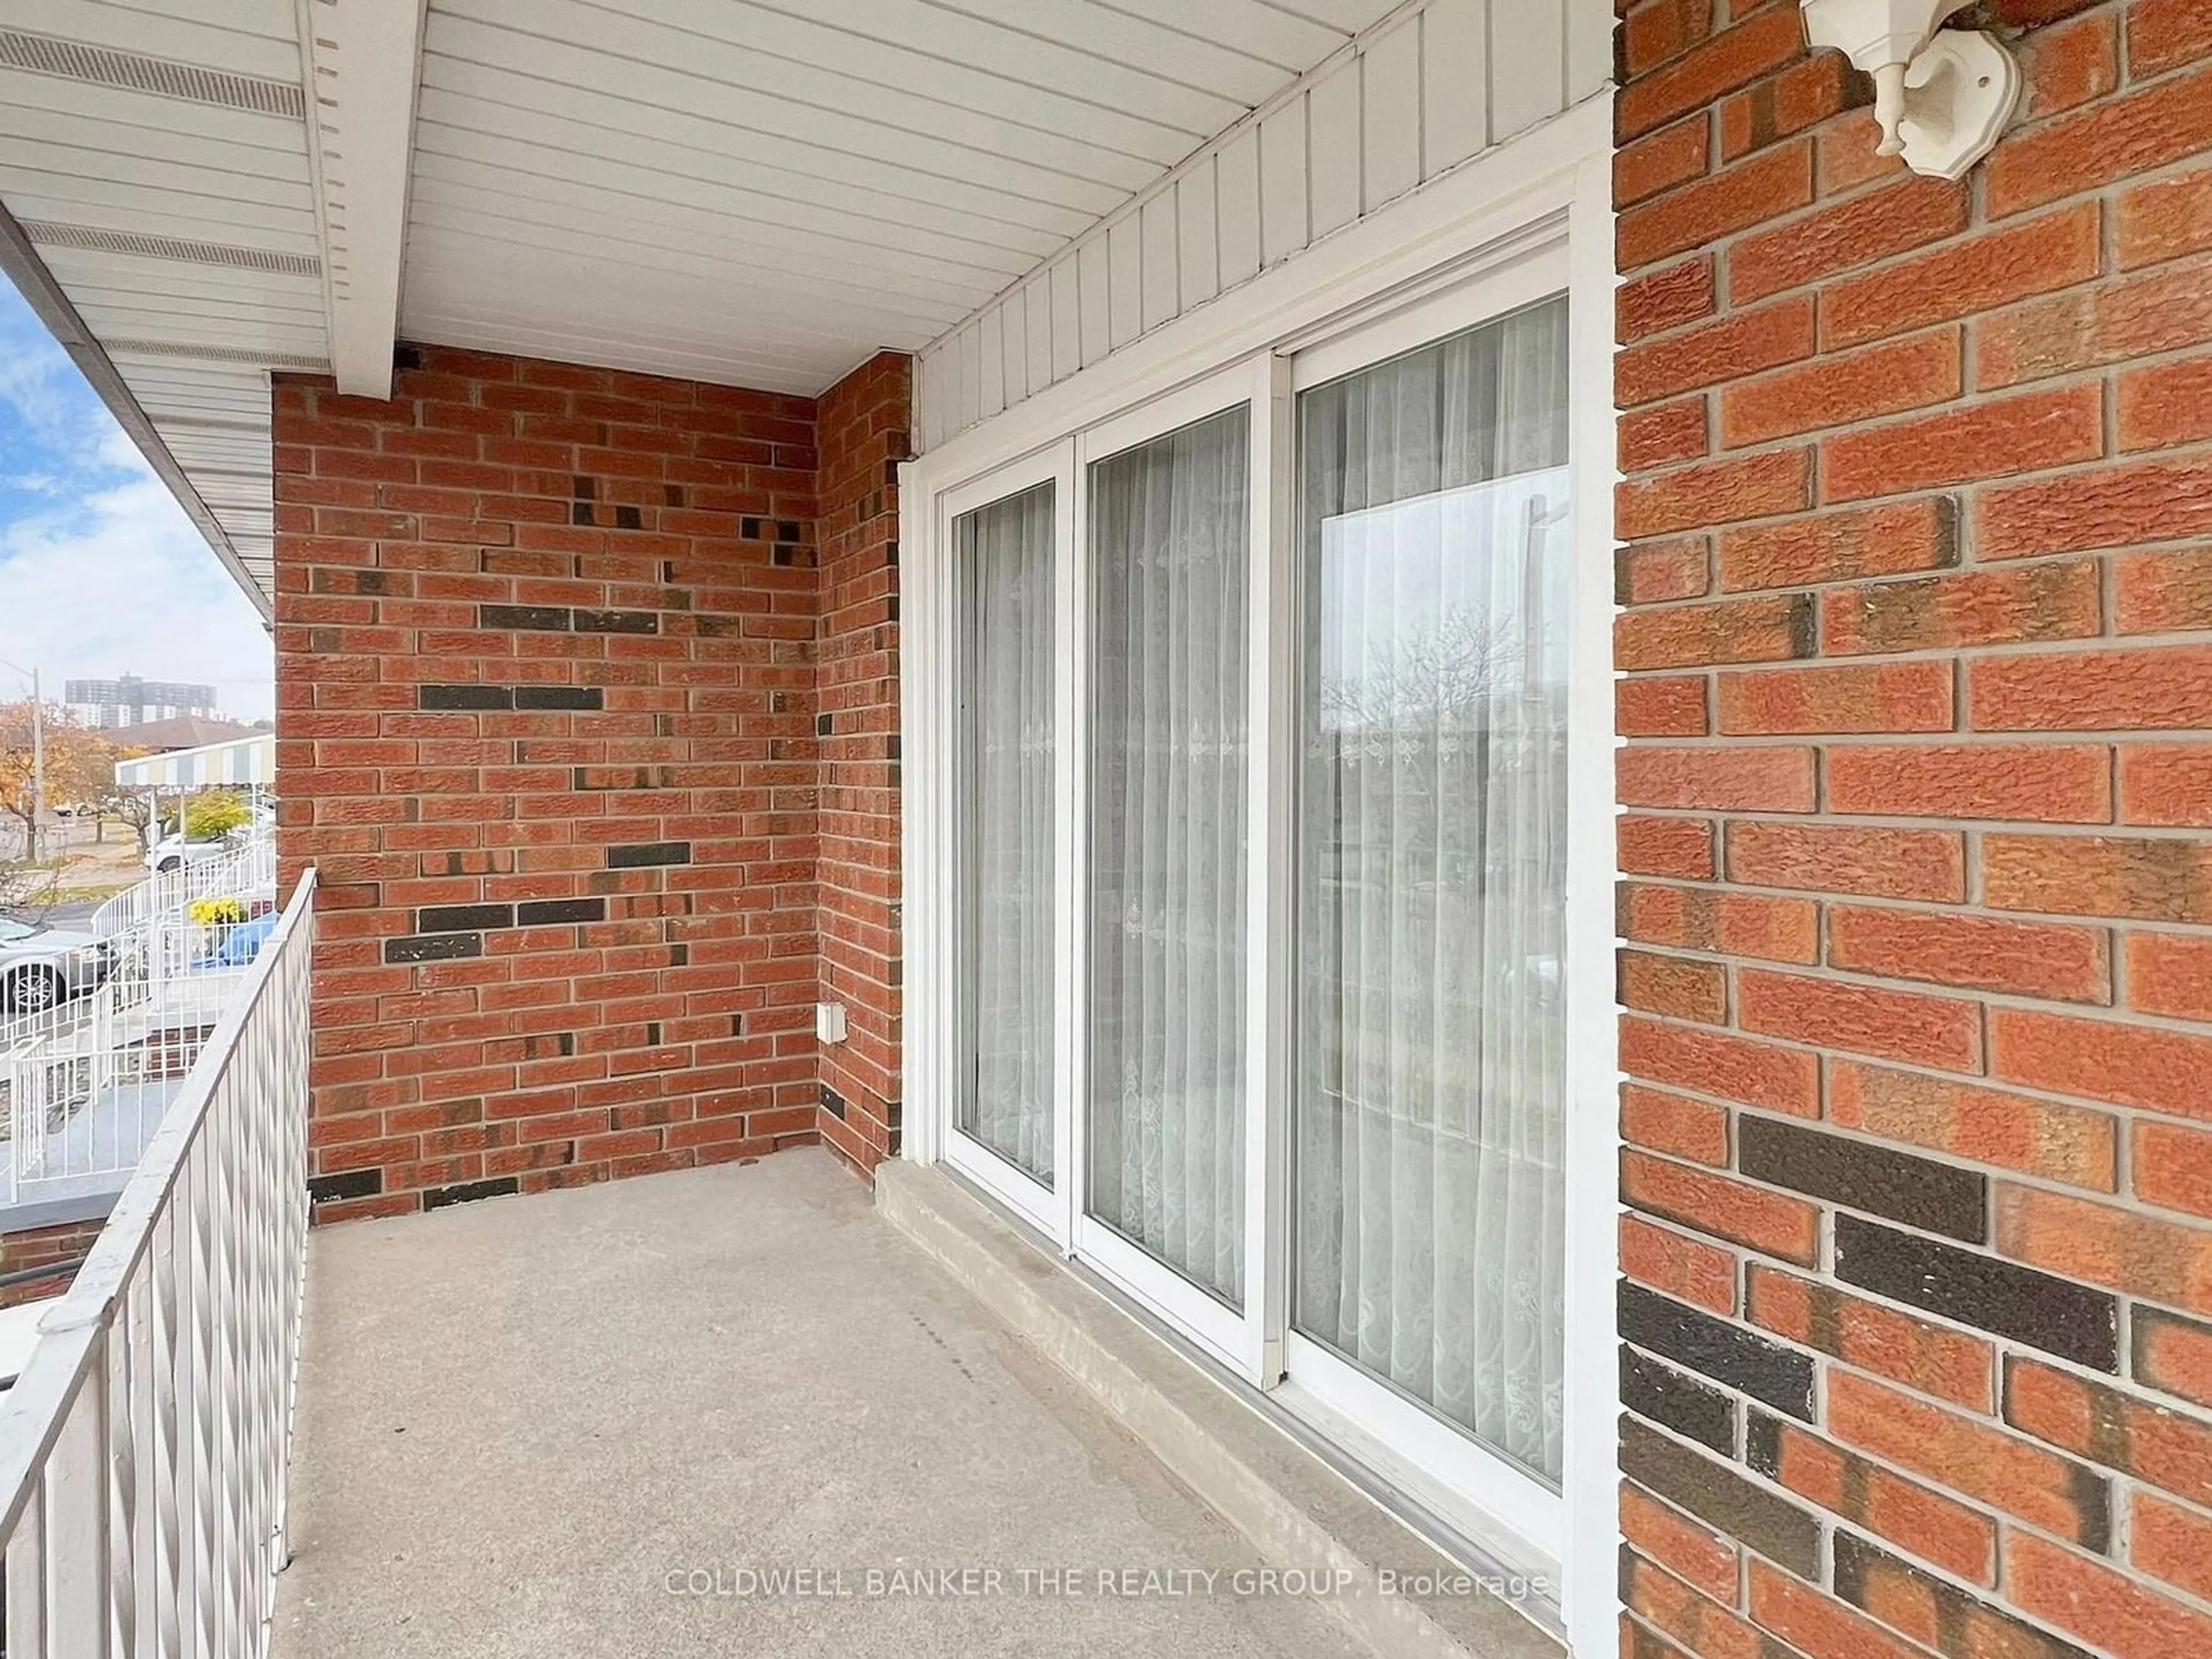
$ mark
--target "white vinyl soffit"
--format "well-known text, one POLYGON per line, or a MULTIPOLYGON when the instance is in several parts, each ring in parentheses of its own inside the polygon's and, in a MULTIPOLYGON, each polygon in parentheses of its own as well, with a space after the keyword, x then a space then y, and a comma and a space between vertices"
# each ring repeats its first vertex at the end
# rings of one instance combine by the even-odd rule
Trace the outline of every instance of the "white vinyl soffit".
POLYGON ((401 326, 407 337, 815 394, 881 348, 917 350, 962 320, 1389 11, 1392 0, 431 0, 422 56, 401 326))
POLYGON ((1342 64, 1363 33, 1449 9, 1462 33, 1557 39, 1573 0, 15 0, 0 30, 0 202, 24 234, 0 239, 5 262, 265 612, 271 583, 267 369, 335 370, 351 388, 377 394, 391 336, 813 395, 882 348, 918 351, 969 322, 1320 66, 1342 64))

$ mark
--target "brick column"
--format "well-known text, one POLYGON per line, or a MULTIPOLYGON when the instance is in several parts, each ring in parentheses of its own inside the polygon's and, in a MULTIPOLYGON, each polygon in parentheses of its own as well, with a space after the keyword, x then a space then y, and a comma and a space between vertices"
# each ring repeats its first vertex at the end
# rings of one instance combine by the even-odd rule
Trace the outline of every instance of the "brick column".
POLYGON ((825 392, 819 403, 822 626, 817 726, 822 751, 820 872, 822 997, 848 1008, 849 1038, 822 1054, 819 1129, 825 1141, 866 1173, 898 1151, 900 1127, 899 1051, 902 1037, 896 463, 908 457, 911 359, 884 352, 825 392))
POLYGON ((1912 177, 1875 155, 1869 84, 1833 54, 1808 57, 1796 3, 1644 0, 1623 8, 1619 126, 1620 528, 1620 930, 1622 1120, 1624 1654, 1798 1653, 1822 1659, 2212 1654, 2212 21, 2206 0, 1985 0, 1963 21, 2016 25, 2029 84, 2021 118, 1984 167, 1960 184, 1912 177))

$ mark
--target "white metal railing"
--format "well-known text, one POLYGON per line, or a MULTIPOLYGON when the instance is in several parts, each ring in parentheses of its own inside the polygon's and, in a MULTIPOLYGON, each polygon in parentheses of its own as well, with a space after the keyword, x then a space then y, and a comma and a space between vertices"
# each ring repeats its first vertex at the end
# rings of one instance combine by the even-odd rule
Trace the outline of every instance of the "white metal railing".
POLYGON ((5 1538, 6 1659, 259 1658, 266 1652, 276 1572, 285 1560, 285 1489, 296 1372, 307 1219, 307 1079, 313 872, 304 877, 68 1291, 44 1317, 40 1340, 0 1408, 0 1538, 5 1538))
POLYGON ((157 917, 179 911, 193 899, 275 890, 276 862, 273 837, 258 832, 234 849, 152 876, 107 900, 94 913, 88 929, 103 939, 113 939, 157 917))
POLYGON ((168 916, 143 928, 133 969, 118 972, 90 996, 61 1010, 70 1023, 57 1025, 42 1039, 0 1055, 0 1089, 4 1089, 9 1116, 15 1195, 21 1201, 51 1183, 131 1171, 224 1012, 248 978, 252 955, 227 947, 241 936, 237 927, 203 927, 168 916))
POLYGON ((92 947, 13 972, 48 974, 58 993, 46 1007, 14 1012, 12 996, 0 1012, 0 1131, 13 1140, 8 1163, 16 1199, 28 1184, 129 1171, 167 1100, 242 979, 266 919, 229 926, 197 925, 187 914, 193 897, 224 896, 265 908, 276 892, 273 846, 264 839, 182 872, 151 878, 102 908, 108 932, 92 947))

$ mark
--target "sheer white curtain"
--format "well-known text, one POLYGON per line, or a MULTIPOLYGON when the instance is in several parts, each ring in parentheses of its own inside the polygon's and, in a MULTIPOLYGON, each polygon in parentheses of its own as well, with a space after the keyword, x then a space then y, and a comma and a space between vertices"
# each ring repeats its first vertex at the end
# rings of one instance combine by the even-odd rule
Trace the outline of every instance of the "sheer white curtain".
POLYGON ((1299 408, 1305 678, 1300 825, 1300 1029, 1295 1134, 1295 1318, 1297 1328, 1553 1481, 1559 1472, 1563 1325, 1562 955, 1565 789, 1566 317, 1560 300, 1304 393, 1299 408))
POLYGON ((1241 406, 1094 465, 1090 476, 1092 611, 1088 1209, 1188 1279, 1234 1303, 1243 1297, 1246 778, 1248 746, 1246 654, 1249 535, 1249 415, 1241 406))
POLYGON ((964 596, 963 796, 969 862, 963 880, 966 907, 964 1029, 970 1061, 959 1122, 967 1133, 1048 1186, 1053 1181, 1054 811, 1054 489, 1049 483, 962 516, 954 526, 964 596))

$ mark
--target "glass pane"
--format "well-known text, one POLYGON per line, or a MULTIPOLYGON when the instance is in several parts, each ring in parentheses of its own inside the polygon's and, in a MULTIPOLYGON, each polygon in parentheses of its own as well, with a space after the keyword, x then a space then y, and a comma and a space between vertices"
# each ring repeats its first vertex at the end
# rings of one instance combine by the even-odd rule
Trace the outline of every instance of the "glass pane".
POLYGON ((959 517, 953 530, 963 595, 963 760, 967 868, 963 873, 963 1031, 968 1059, 959 1115, 960 1128, 1048 1187, 1054 1176, 1053 1088, 1054 729, 1054 487, 1050 483, 959 517))
POLYGON ((1563 1325, 1562 1001, 1568 520, 1566 307, 1561 299, 1312 390, 1299 398, 1304 711, 1299 785, 1299 1044, 1295 1103, 1295 1321, 1299 1329, 1553 1483, 1559 1472, 1563 1325))
POLYGON ((1095 465, 1091 471, 1090 550, 1093 572, 1090 914, 1088 1210, 1206 1291, 1234 1304, 1243 1295, 1247 714, 1246 651, 1249 546, 1249 415, 1242 406, 1095 465))

